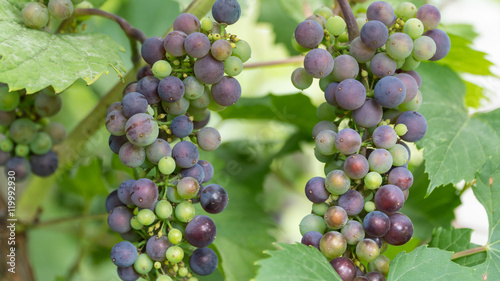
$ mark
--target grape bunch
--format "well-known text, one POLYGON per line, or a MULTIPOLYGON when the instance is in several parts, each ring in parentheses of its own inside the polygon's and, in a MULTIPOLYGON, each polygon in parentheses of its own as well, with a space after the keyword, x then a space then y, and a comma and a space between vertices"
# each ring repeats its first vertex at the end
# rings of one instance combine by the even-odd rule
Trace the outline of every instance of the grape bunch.
POLYGON ((90 2, 82 0, 50 0, 48 1, 34 1, 26 3, 21 13, 23 22, 26 26, 35 29, 39 29, 45 27, 49 22, 50 17, 51 17, 57 20, 62 20, 70 18, 72 16, 74 8, 93 8, 93 6, 90 2))
POLYGON ((51 175, 57 170, 58 164, 58 157, 52 149, 53 145, 61 143, 64 139, 66 135, 66 131, 63 125, 59 123, 50 121, 49 118, 57 113, 61 108, 62 103, 60 97, 46 90, 32 95, 27 95, 19 91, 11 91, 10 93, 6 84, 0 84, 0 167, 4 166, 6 175, 12 170, 15 174, 16 180, 20 181, 24 180, 32 173, 38 176, 45 177, 51 175))
POLYGON ((422 95, 419 89, 422 82, 416 69, 421 61, 442 59, 450 51, 450 39, 446 33, 437 28, 440 22, 440 11, 432 5, 424 5, 419 8, 408 2, 401 3, 395 10, 387 2, 375 1, 366 9, 366 20, 362 17, 355 21, 360 25, 359 37, 348 38, 345 19, 333 15, 331 9, 321 8, 297 26, 292 42, 299 51, 307 52, 304 59, 303 68, 296 69, 291 76, 292 84, 300 90, 310 87, 314 77, 318 79, 326 101, 317 108, 317 116, 320 120, 313 129, 313 137, 315 141, 315 157, 324 164, 325 177, 313 177, 305 185, 305 195, 313 203, 312 213, 304 217, 299 225, 303 244, 315 246, 329 259, 332 266, 344 281, 357 280, 384 280, 389 270, 390 260, 382 254, 389 245, 403 245, 411 239, 413 232, 412 222, 407 216, 399 212, 408 196, 413 182, 413 175, 408 169, 410 150, 407 143, 416 142, 423 138, 427 130, 426 118, 417 111, 422 103, 422 95))
POLYGON ((125 86, 122 102, 112 103, 108 109, 105 125, 110 134, 109 146, 124 165, 136 169, 138 180, 125 180, 117 190, 110 193, 106 200, 109 227, 126 239, 114 246, 111 252, 111 260, 117 267, 119 277, 125 281, 137 280, 141 275, 157 281, 176 280, 198 280, 192 274, 209 275, 217 268, 218 260, 216 253, 209 246, 214 241, 217 232, 214 220, 203 214, 197 214, 194 204, 199 203, 206 213, 217 214, 223 211, 228 203, 228 194, 222 186, 209 182, 215 173, 210 161, 200 160, 199 149, 210 151, 217 149, 221 142, 220 133, 214 128, 206 126, 210 118, 210 110, 219 111, 237 102, 241 94, 239 82, 233 77, 241 72, 243 62, 249 59, 251 50, 248 43, 227 32, 225 27, 237 21, 240 15, 240 7, 237 1, 217 0, 211 11, 216 22, 204 17, 201 22, 194 15, 187 13, 180 14, 173 23, 174 30, 163 37, 150 37, 142 44, 141 55, 148 65, 137 72, 138 81, 125 86))

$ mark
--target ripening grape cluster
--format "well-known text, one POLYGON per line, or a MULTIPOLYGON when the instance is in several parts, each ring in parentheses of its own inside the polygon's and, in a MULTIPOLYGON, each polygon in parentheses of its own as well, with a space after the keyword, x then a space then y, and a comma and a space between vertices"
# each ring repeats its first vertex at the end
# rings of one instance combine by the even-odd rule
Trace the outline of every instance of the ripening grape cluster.
POLYGON ((31 28, 38 29, 45 27, 49 22, 50 17, 51 17, 57 20, 62 20, 70 18, 72 16, 74 8, 93 8, 93 6, 90 2, 82 0, 49 0, 47 1, 34 1, 26 3, 22 11, 22 18, 23 22, 26 26, 31 28))
POLYGON ((246 42, 226 32, 227 25, 235 23, 240 15, 240 6, 235 0, 216 0, 211 11, 216 22, 204 17, 201 22, 194 15, 187 13, 180 14, 173 23, 174 30, 163 37, 150 37, 142 44, 141 55, 149 65, 138 71, 137 80, 126 87, 122 101, 114 103, 108 108, 105 124, 110 133, 109 146, 124 165, 137 169, 140 178, 136 180, 126 180, 106 198, 109 227, 126 239, 114 246, 111 252, 111 260, 118 268, 118 276, 125 281, 137 280, 140 276, 148 275, 150 280, 164 281, 171 280, 198 280, 192 274, 209 275, 217 268, 218 260, 216 253, 209 246, 215 239, 217 231, 214 221, 208 216, 196 213, 194 204, 199 203, 206 213, 217 214, 223 211, 228 203, 228 194, 222 186, 210 182, 215 170, 209 161, 199 159, 199 149, 212 152, 221 144, 221 136, 215 128, 206 127, 210 117, 210 110, 219 111, 237 102, 241 94, 241 87, 234 77, 242 71, 242 63, 250 58, 250 48, 246 42))
POLYGON ((304 67, 296 69, 291 76, 292 82, 298 89, 307 89, 315 78, 319 79, 326 102, 318 106, 317 115, 321 121, 314 127, 315 155, 319 161, 325 163, 325 177, 315 177, 309 180, 305 187, 305 195, 313 203, 312 213, 303 218, 300 224, 302 243, 316 247, 329 259, 332 266, 344 281, 358 280, 384 280, 389 270, 390 259, 382 255, 389 245, 403 245, 411 239, 413 232, 412 220, 398 211, 403 207, 413 183, 413 175, 408 169, 410 154, 407 142, 416 142, 423 138, 427 130, 427 120, 417 111, 422 103, 422 96, 419 90, 422 82, 416 69, 421 61, 442 59, 450 51, 450 39, 446 33, 436 28, 440 22, 440 11, 432 5, 424 5, 419 8, 408 2, 401 3, 395 10, 387 2, 377 1, 368 6, 365 19, 359 18, 360 37, 348 39, 345 19, 333 15, 331 9, 321 8, 297 26, 292 42, 298 50, 305 52, 304 67))
POLYGON ((61 101, 60 97, 46 90, 31 95, 27 95, 20 91, 13 91, 9 92, 7 85, 0 83, 0 167, 4 166, 6 175, 10 172, 14 172, 15 179, 19 181, 25 180, 32 173, 38 176, 45 177, 51 175, 57 170, 58 164, 58 157, 52 150, 53 145, 61 143, 64 139, 66 135, 66 131, 63 125, 57 122, 51 122, 49 118, 57 113, 61 108, 61 101))

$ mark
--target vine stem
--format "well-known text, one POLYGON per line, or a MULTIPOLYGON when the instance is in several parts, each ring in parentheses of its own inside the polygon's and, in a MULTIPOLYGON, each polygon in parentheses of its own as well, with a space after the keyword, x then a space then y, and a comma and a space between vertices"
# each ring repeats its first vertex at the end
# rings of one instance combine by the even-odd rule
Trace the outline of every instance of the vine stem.
POLYGON ((93 214, 95 215, 80 216, 68 217, 57 219, 39 222, 36 222, 28 226, 30 227, 30 228, 50 226, 63 223, 84 220, 98 220, 103 219, 107 217, 107 214, 93 214))
POLYGON ((359 28, 351 8, 347 0, 338 0, 338 4, 339 4, 343 14, 347 26, 349 37, 349 42, 351 42, 355 38, 359 36, 359 28))
POLYGON ((477 247, 454 253, 451 258, 451 260, 454 260, 463 257, 472 255, 477 253, 484 252, 488 249, 487 248, 486 246, 480 246, 478 247, 477 247))
POLYGON ((281 60, 269 61, 262 62, 250 63, 244 64, 243 69, 248 69, 264 67, 277 66, 291 64, 295 64, 302 63, 304 59, 304 56, 294 56, 289 58, 281 60))

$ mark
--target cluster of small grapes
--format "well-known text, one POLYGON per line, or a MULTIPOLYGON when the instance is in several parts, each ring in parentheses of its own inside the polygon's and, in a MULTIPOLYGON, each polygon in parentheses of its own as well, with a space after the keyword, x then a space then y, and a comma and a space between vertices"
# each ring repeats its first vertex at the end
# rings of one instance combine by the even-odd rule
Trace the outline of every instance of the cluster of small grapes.
POLYGON ((26 26, 31 28, 38 29, 45 27, 49 23, 50 15, 54 18, 59 20, 63 20, 68 18, 72 16, 74 8, 93 8, 93 6, 90 2, 82 0, 49 0, 47 5, 47 1, 35 1, 26 3, 22 11, 22 16, 23 22, 26 26))
POLYGON ((319 161, 325 163, 325 177, 314 177, 306 183, 305 192, 308 199, 313 202, 312 213, 303 218, 300 224, 303 244, 316 246, 329 260, 332 266, 344 281, 359 280, 385 280, 391 260, 381 254, 391 245, 403 245, 411 239, 413 232, 412 222, 407 216, 399 212, 407 198, 413 182, 413 175, 408 169, 410 151, 406 143, 419 141, 427 131, 427 120, 417 112, 422 102, 422 96, 419 90, 422 80, 415 70, 422 60, 440 60, 450 51, 450 40, 446 33, 436 28, 440 21, 440 11, 432 5, 424 5, 418 9, 411 3, 406 2, 399 5, 395 12, 387 2, 375 1, 366 10, 366 19, 356 21, 361 25, 360 36, 355 38, 349 43, 344 19, 333 15, 331 9, 321 8, 315 14, 297 26, 294 36, 294 44, 297 48, 308 51, 304 60, 304 68, 297 68, 292 75, 292 83, 299 89, 309 88, 314 78, 319 78, 326 102, 318 106, 317 115, 321 121, 314 127, 315 155, 319 161), (317 48, 321 44, 326 48, 317 48))
POLYGON ((27 95, 18 91, 9 92, 7 85, 0 83, 0 166, 5 166, 5 174, 12 170, 15 174, 16 180, 20 181, 24 180, 32 173, 38 176, 45 177, 54 173, 58 166, 58 157, 52 150, 53 145, 61 143, 66 135, 66 131, 63 125, 56 122, 52 122, 47 118, 56 114, 61 109, 61 101, 60 97, 46 91, 31 95, 27 95))
POLYGON ((213 151, 221 144, 221 136, 215 128, 206 127, 210 117, 210 110, 219 111, 235 103, 240 98, 241 90, 239 83, 233 76, 242 72, 242 62, 250 57, 250 49, 247 43, 226 32, 224 27, 237 21, 240 15, 240 7, 236 1, 217 0, 211 10, 216 23, 205 17, 201 22, 194 15, 186 13, 179 15, 173 23, 174 30, 164 38, 154 37, 145 40, 141 50, 142 58, 151 65, 141 69, 138 73, 137 81, 125 87, 123 101, 112 104, 107 111, 106 127, 111 134, 109 141, 110 147, 124 165, 138 169, 141 178, 137 180, 127 180, 108 196, 106 203, 109 227, 126 239, 114 246, 111 252, 111 259, 118 268, 118 276, 125 281, 137 280, 141 275, 147 275, 150 280, 198 280, 192 274, 209 275, 217 268, 218 258, 214 251, 208 247, 216 238, 216 225, 212 219, 204 215, 196 215, 194 204, 198 202, 207 213, 217 214, 223 211, 228 203, 228 194, 222 186, 215 184, 205 184, 211 180, 214 174, 213 166, 207 160, 199 160, 199 148, 205 151, 213 151))

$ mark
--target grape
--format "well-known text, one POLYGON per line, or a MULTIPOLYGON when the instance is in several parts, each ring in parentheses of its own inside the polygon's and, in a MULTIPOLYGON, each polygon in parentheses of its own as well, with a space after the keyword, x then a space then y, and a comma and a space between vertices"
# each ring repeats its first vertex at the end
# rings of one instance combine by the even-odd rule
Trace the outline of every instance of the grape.
POLYGON ((204 93, 205 89, 204 85, 197 80, 196 77, 192 76, 187 76, 183 81, 183 82, 185 89, 184 93, 184 97, 190 100, 193 100, 201 97, 204 93))
POLYGON ((216 253, 212 249, 203 247, 195 250, 192 254, 189 260, 189 265, 192 271, 197 274, 203 276, 211 274, 217 267, 218 263, 218 259, 216 253))
POLYGON ((303 90, 308 88, 312 85, 313 79, 313 77, 303 68, 298 68, 293 71, 291 78, 292 84, 298 89, 303 90))
POLYGON ((374 197, 374 201, 377 208, 379 210, 386 213, 392 213, 396 212, 401 209, 405 201, 403 192, 400 188, 394 185, 389 184, 383 186, 378 189, 374 197))
POLYGON ((375 1, 368 6, 366 13, 367 19, 371 21, 372 20, 376 20, 380 21, 389 27, 394 24, 395 18, 395 14, 393 9, 391 5, 388 3, 381 1, 375 1))
POLYGON ((190 199, 196 197, 198 193, 200 187, 198 182, 197 180, 191 177, 183 177, 182 179, 177 182, 177 190, 180 196, 185 199, 190 199))
POLYGON ((389 37, 388 30, 385 24, 380 21, 376 20, 372 20, 363 25, 360 32, 360 38, 363 43, 368 47, 372 49, 376 49, 379 48, 385 44, 389 37))
POLYGON ((144 60, 149 64, 152 65, 156 62, 165 58, 165 48, 163 47, 164 41, 163 43, 163 38, 159 37, 150 37, 143 42, 141 49, 141 55, 144 60))
POLYGON ((324 215, 329 207, 330 207, 330 205, 326 203, 317 203, 319 204, 313 203, 312 205, 312 209, 313 213, 319 216, 324 216, 324 215))
POLYGON ((428 4, 421 6, 418 10, 416 14, 416 16, 423 24, 425 29, 430 30, 436 28, 439 24, 441 19, 441 15, 439 10, 435 6, 428 4))
POLYGON ((335 139, 335 146, 338 151, 343 154, 346 155, 354 154, 355 153, 360 149, 361 145, 361 138, 359 134, 359 133, 354 130, 349 128, 345 128, 337 133, 337 135, 335 139))
POLYGON ((304 59, 304 68, 312 77, 317 78, 323 78, 327 76, 332 72, 334 65, 334 60, 330 53, 326 50, 322 49, 313 49, 307 53, 304 59))
POLYGON ((363 43, 359 37, 357 37, 351 42, 349 50, 351 55, 351 56, 355 58, 359 63, 364 63, 368 62, 372 59, 376 52, 376 50, 369 47, 363 43))
POLYGON ((220 81, 224 76, 224 63, 215 59, 210 54, 198 60, 194 63, 194 73, 197 79, 201 82, 205 84, 214 84, 220 81))
POLYGON ((363 220, 363 227, 367 235, 374 237, 381 237, 385 235, 389 231, 390 225, 390 221, 388 216, 382 212, 378 211, 372 211, 367 214, 363 220))
POLYGON ((172 121, 170 128, 172 132, 172 134, 179 138, 183 138, 188 136, 192 132, 193 128, 193 123, 189 117, 185 115, 182 115, 175 117, 172 121))
POLYGON ((325 102, 325 103, 320 104, 317 109, 316 114, 317 118, 321 120, 334 120, 336 117, 337 108, 336 107, 329 104, 330 103, 325 102))
POLYGON ((393 128, 387 125, 383 125, 376 128, 373 133, 372 138, 373 136, 373 141, 376 147, 380 148, 389 149, 395 145, 398 138, 397 134, 393 128))
POLYGON ((159 60, 155 62, 152 67, 152 71, 156 78, 162 79, 170 75, 172 71, 172 67, 169 62, 168 62, 164 60, 159 60))
POLYGON ((173 24, 173 29, 176 31, 180 31, 188 35, 194 32, 199 32, 201 27, 201 26, 200 22, 198 18, 192 14, 188 13, 183 13, 176 17, 173 24))
POLYGON ((166 53, 176 57, 184 56, 186 53, 184 46, 185 41, 187 37, 186 33, 185 33, 181 31, 173 31, 169 33, 168 33, 164 39, 163 44, 166 53))
POLYGON ((386 280, 382 274, 378 272, 374 271, 366 274, 365 276, 368 281, 386 281, 386 280))
POLYGON ((390 57, 385 53, 378 53, 371 59, 369 67, 370 67, 370 71, 377 77, 384 77, 392 75, 395 73, 397 66, 396 61, 390 57))
POLYGON ((299 225, 299 229, 301 234, 303 235, 308 232, 312 231, 316 231, 321 233, 325 233, 324 232, 326 228, 326 225, 324 220, 323 217, 318 216, 313 214, 309 214, 304 217, 301 221, 299 225))
POLYGON ((383 114, 383 110, 381 106, 373 99, 367 98, 364 103, 360 108, 354 110, 352 114, 354 122, 360 126, 367 128, 375 127, 382 119, 383 114))
POLYGON ((367 187, 369 189, 375 189, 379 188, 382 182, 382 178, 380 174, 376 172, 370 172, 365 176, 364 181, 365 187, 367 187))
POLYGON ((168 237, 169 241, 173 244, 179 244, 182 240, 182 233, 179 229, 173 228, 168 232, 168 237))
POLYGON ((389 150, 392 156, 393 160, 393 165, 396 166, 402 166, 406 164, 409 161, 410 157, 408 150, 402 145, 400 144, 396 144, 390 149, 389 150))
POLYGON ((141 224, 145 226, 148 226, 153 224, 156 219, 156 217, 153 211, 149 209, 142 209, 138 211, 137 217, 137 221, 141 224))
POLYGON ((28 145, 22 144, 18 144, 17 146, 16 144, 14 151, 15 151, 15 155, 21 157, 27 157, 29 155, 30 151, 30 149, 28 145))
POLYGON ((341 207, 346 211, 347 215, 351 216, 355 216, 359 214, 363 209, 364 205, 364 199, 362 195, 358 192, 354 190, 348 190, 348 191, 340 196, 337 202, 339 207, 341 207))
POLYGON ((210 51, 211 45, 210 46, 210 41, 206 35, 202 33, 198 32, 193 32, 187 36, 184 42, 184 47, 187 54, 192 57, 197 58, 201 58, 207 55, 210 51))
POLYGON ((58 166, 58 158, 56 154, 52 151, 48 151, 48 152, 42 155, 31 155, 30 160, 31 171, 37 176, 46 177, 53 174, 57 170, 58 166))
POLYGON ((232 47, 230 43, 226 40, 216 40, 212 45, 210 50, 212 55, 216 60, 223 61, 231 57, 232 51, 232 47))
POLYGON ((49 135, 51 139, 53 144, 59 144, 63 141, 66 136, 66 131, 65 127, 61 124, 57 122, 50 122, 44 129, 49 135))
POLYGON ((383 174, 389 171, 392 166, 393 162, 393 159, 391 153, 385 149, 379 148, 371 152, 368 158, 369 165, 371 171, 374 171, 378 173, 383 174))
POLYGON ((214 169, 212 165, 209 161, 205 160, 199 160, 197 164, 198 164, 203 168, 204 172, 204 176, 203 183, 207 182, 211 180, 214 174, 214 169))
POLYGON ((406 103, 414 99, 418 92, 418 86, 416 80, 410 75, 406 73, 399 73, 394 76, 396 77, 402 81, 405 87, 406 91, 406 95, 404 101, 403 99, 403 103, 406 103))
POLYGON ((339 229, 341 228, 347 223, 348 217, 346 210, 339 206, 332 206, 325 212, 324 217, 325 222, 328 227, 334 229, 339 229))
POLYGON ((344 167, 345 174, 350 178, 353 179, 361 179, 368 173, 369 169, 369 164, 367 160, 363 155, 359 154, 355 154, 351 155, 345 160, 344 167))
POLYGON ((112 249, 111 250, 111 259, 116 266, 123 267, 128 267, 133 265, 137 257, 138 256, 136 247, 131 243, 126 241, 122 241, 114 245, 112 249))
POLYGON ((308 246, 313 246, 317 248, 319 251, 319 244, 321 239, 323 235, 320 233, 316 231, 310 231, 303 235, 302 240, 301 238, 301 243, 308 246))
POLYGON ((201 193, 200 198, 200 202, 203 209, 207 212, 213 214, 217 214, 223 211, 227 207, 228 201, 228 195, 226 191, 222 186, 215 184, 210 184, 205 187, 201 193))
POLYGON ((37 29, 42 28, 46 26, 49 20, 49 16, 47 7, 42 3, 34 2, 26 3, 22 11, 22 17, 23 23, 27 26, 31 28, 37 29))
POLYGON ((325 187, 331 194, 336 195, 341 195, 345 193, 350 188, 350 184, 351 184, 350 180, 344 172, 345 171, 339 170, 333 170, 327 174, 325 181, 325 187))
POLYGON ((210 127, 208 127, 201 129, 197 134, 197 141, 200 148, 206 151, 212 151, 218 148, 221 142, 221 137, 219 132, 214 128, 210 127))
POLYGON ((165 156, 158 161, 158 168, 161 173, 165 175, 169 175, 173 173, 176 167, 175 161, 172 157, 168 156, 165 156))
POLYGON ((334 60, 334 67, 332 71, 333 76, 335 81, 340 81, 348 79, 355 79, 357 76, 359 71, 359 67, 358 63, 355 58, 349 55, 339 55, 334 60))
POLYGON ((313 138, 317 138, 316 137, 321 131, 326 130, 331 130, 335 132, 337 131, 337 127, 333 122, 324 120, 326 121, 321 121, 316 124, 313 129, 313 133, 312 134, 313 138))
POLYGON ((316 136, 315 141, 316 147, 319 152, 324 155, 332 155, 336 152, 335 147, 335 142, 336 134, 334 131, 330 130, 323 130, 316 136))
POLYGON ((237 57, 241 59, 242 62, 246 62, 251 56, 251 48, 249 44, 245 41, 243 40, 239 40, 239 41, 235 43, 235 48, 233 48, 233 53, 232 55, 237 57))
POLYGON ((449 53, 451 46, 451 42, 449 36, 443 31, 439 29, 434 29, 425 32, 424 35, 429 37, 432 38, 435 43, 436 47, 436 51, 435 54, 428 60, 435 61, 439 60, 443 58, 449 53))
POLYGON ((43 132, 40 132, 36 133, 35 138, 31 141, 29 145, 29 149, 35 154, 40 155, 45 154, 51 150, 52 146, 52 141, 50 137, 47 133, 43 132))
POLYGON ((411 38, 415 40, 416 39, 422 35, 424 31, 424 26, 422 22, 418 19, 416 18, 412 18, 408 20, 407 20, 404 26, 404 33, 408 34, 411 38))
POLYGON ((419 113, 414 111, 406 111, 399 116, 396 121, 396 124, 404 124, 408 127, 408 132, 404 135, 400 137, 404 140, 411 142, 416 142, 423 138, 427 130, 427 123, 425 117, 419 113))
POLYGON ((379 255, 379 257, 369 264, 369 269, 373 271, 376 271, 386 276, 388 273, 389 271, 390 261, 391 263, 390 259, 385 256, 381 255, 379 255))
POLYGON ((181 141, 175 145, 172 151, 172 156, 176 163, 176 165, 182 168, 190 168, 195 165, 199 158, 199 152, 197 148, 193 143, 186 141, 181 141))
POLYGON ((312 178, 306 183, 305 188, 305 192, 306 196, 311 202, 316 203, 320 203, 324 202, 328 199, 330 195, 328 191, 326 190, 325 185, 325 179, 321 177, 315 177, 313 178, 312 178))
POLYGON ((183 249, 178 246, 171 246, 166 252, 166 258, 172 263, 176 264, 180 262, 181 262, 184 257, 184 253, 183 249))
POLYGON ((73 11, 73 3, 69 0, 49 0, 48 6, 48 10, 51 16, 57 19, 62 20, 69 18, 72 15, 73 11))
POLYGON ((235 0, 216 0, 212 7, 212 14, 215 20, 219 23, 224 23, 228 25, 233 24, 237 22, 241 14, 241 9, 239 3, 235 0))
POLYGON ((56 113, 60 111, 62 104, 61 98, 59 96, 42 93, 41 93, 36 96, 34 104, 35 108, 35 111, 41 116, 45 117, 49 117, 55 115, 56 113))
POLYGON ((338 87, 339 83, 335 82, 331 82, 324 90, 324 95, 325 99, 330 105, 334 106, 338 106, 338 104, 335 98, 335 94, 338 87))
POLYGON ((357 221, 353 220, 349 220, 346 224, 341 230, 342 235, 346 238, 347 244, 351 245, 355 245, 359 242, 364 239, 365 235, 363 228, 363 226, 357 221))
POLYGON ((127 142, 120 147, 118 155, 121 162, 126 166, 131 168, 140 166, 144 163, 146 156, 145 149, 142 147, 134 145, 131 143, 127 142))
POLYGON ((401 104, 405 98, 406 94, 406 89, 404 84, 399 78, 392 76, 388 76, 379 80, 375 86, 374 93, 375 100, 383 107, 392 108, 397 106, 401 104))
POLYGON ((11 111, 13 110, 19 105, 20 99, 18 92, 14 91, 13 92, 9 92, 7 87, 3 87, 1 88, 0 89, 0 110, 5 111, 11 111))
POLYGON ((386 46, 386 51, 389 56, 396 60, 400 60, 404 59, 410 55, 411 55, 413 48, 413 41, 411 37, 405 33, 398 32, 391 35, 388 39, 386 46))
POLYGON ((211 111, 207 110, 206 118, 202 120, 196 120, 196 118, 193 122, 193 126, 195 130, 203 128, 209 123, 210 119, 210 112, 211 111))
POLYGON ((137 80, 140 80, 145 77, 154 77, 154 75, 152 71, 152 67, 149 65, 147 65, 139 69, 136 75, 137 80))
POLYGON ((0 151, 0 167, 6 165, 7 161, 9 160, 11 156, 9 152, 5 152, 1 150, 0 151))
POLYGON ((421 61, 427 60, 431 58, 435 55, 436 51, 436 46, 435 41, 431 38, 427 36, 422 36, 414 40, 414 42, 413 55, 416 60, 421 61))
POLYGON ((127 118, 123 115, 121 111, 117 110, 113 110, 107 115, 105 123, 107 130, 113 135, 117 136, 121 136, 125 134, 125 127, 127 122, 127 118))
POLYGON ((166 141, 162 139, 158 138, 153 143, 146 147, 145 151, 146 153, 147 159, 153 163, 154 164, 158 164, 158 163, 162 158, 167 156, 171 156, 171 148, 167 141, 166 141))
POLYGON ((413 57, 415 56, 408 56, 405 60, 404 64, 401 67, 402 70, 407 71, 413 70, 417 68, 420 64, 420 61, 417 60, 413 57))
POLYGON ((319 45, 323 39, 324 32, 322 26, 318 23, 314 21, 310 20, 305 20, 296 27, 294 35, 297 42, 300 46, 305 48, 312 49, 319 45))
POLYGON ((185 91, 185 87, 182 81, 178 78, 174 76, 167 76, 160 81, 158 85, 158 94, 160 98, 164 101, 171 103, 179 101, 184 95, 185 91))
POLYGON ((368 279, 366 277, 362 276, 362 271, 360 275, 359 273, 356 277, 356 278, 353 279, 353 281, 368 281, 368 279))
POLYGON ((236 76, 240 74, 242 72, 243 68, 243 64, 240 58, 233 56, 230 57, 224 61, 224 69, 226 74, 230 76, 236 76))
MULTIPOLYGON (((333 16, 329 18, 328 19, 326 23, 326 28, 329 33, 335 36, 339 36, 346 31, 346 23, 342 17, 338 16, 333 16)), ((327 10, 331 11, 330 9, 327 10)))
POLYGON ((129 118, 138 113, 146 113, 148 108, 148 102, 146 98, 141 94, 137 92, 131 92, 124 97, 122 101, 122 114, 127 118, 129 118))
POLYGON ((134 264, 134 269, 140 274, 146 274, 150 272, 153 267, 153 262, 146 253, 143 253, 138 256, 134 264))
POLYGON ((374 261, 380 254, 380 249, 376 242, 370 239, 364 239, 358 243, 356 247, 356 255, 357 257, 360 261, 368 263, 374 261))
POLYGON ((132 219, 133 215, 132 211, 125 206, 117 206, 110 211, 107 219, 110 229, 118 233, 124 233, 130 230, 131 230, 130 221, 132 219))
MULTIPOLYGON (((123 95, 123 97, 132 92, 137 92, 137 87, 138 81, 136 81, 128 84, 124 89, 122 93, 123 95)), ((106 114, 107 114, 113 110, 121 110, 122 108, 121 102, 115 102, 108 107, 106 114)))
POLYGON ((118 196, 117 190, 114 190, 106 197, 105 206, 107 213, 111 212, 110 211, 116 207, 121 206, 125 206, 125 204, 121 201, 120 200, 118 196))
POLYGON ((390 222, 390 228, 388 232, 384 236, 384 240, 389 244, 399 246, 407 243, 411 238, 413 234, 413 225, 410 219, 405 215, 401 213, 396 213, 389 216, 390 222))
POLYGON ((162 106, 165 111, 169 114, 174 115, 181 115, 186 114, 190 104, 188 100, 186 98, 182 97, 179 101, 173 103, 169 103, 164 101, 162 101, 162 106))
POLYGON ((418 88, 420 88, 422 84, 422 80, 420 76, 417 71, 412 70, 411 71, 407 71, 403 72, 406 73, 412 76, 415 80, 417 82, 418 88))
POLYGON ((131 195, 131 201, 137 206, 143 208, 148 208, 154 205, 157 200, 158 196, 158 188, 153 181, 146 178, 141 179, 137 180, 132 184, 131 195))
POLYGON ((208 217, 203 215, 199 215, 194 217, 192 221, 187 224, 185 231, 185 236, 188 243, 196 247, 205 247, 209 245, 214 241, 216 234, 216 227, 214 222, 208 217))
POLYGON ((195 210, 193 204, 187 201, 182 202, 176 206, 174 212, 175 212, 175 216, 179 221, 184 222, 184 223, 189 222, 194 218, 195 214, 195 210))
POLYGON ((125 127, 127 139, 133 144, 139 146, 146 146, 152 144, 156 139, 158 137, 159 131, 158 123, 149 115, 145 113, 139 113, 131 117, 126 123, 125 127))
POLYGON ((188 177, 194 178, 200 185, 203 181, 205 176, 205 173, 203 168, 200 164, 200 161, 198 161, 198 163, 193 166, 193 167, 185 169, 181 169, 181 171, 180 172, 183 178, 188 177))
POLYGON ((403 20, 406 21, 411 18, 414 18, 416 15, 417 9, 415 5, 413 3, 409 2, 404 2, 400 4, 399 4, 396 10, 396 15, 403 20))
POLYGON ((151 76, 146 76, 138 81, 136 91, 140 93, 147 99, 149 105, 150 104, 155 104, 161 101, 157 91, 158 85, 160 81, 158 78, 151 76))
POLYGON ((163 220, 167 219, 172 215, 173 209, 171 203, 167 200, 163 199, 158 201, 155 206, 155 213, 157 217, 163 220))
POLYGON ((125 204, 128 205, 132 205, 134 204, 131 199, 131 193, 133 192, 132 187, 133 189, 133 182, 134 184, 135 180, 127 180, 123 182, 122 182, 118 188, 117 193, 118 191, 117 195, 120 201, 125 204))
POLYGON ((345 238, 342 234, 337 231, 330 231, 325 233, 321 239, 319 244, 320 246, 320 250, 327 259, 332 259, 340 256, 344 253, 347 248, 347 243, 345 238))
POLYGON ((225 106, 229 106, 235 104, 239 99, 241 95, 241 87, 239 83, 234 77, 224 76, 221 80, 212 86, 211 91, 211 95, 213 99, 217 104, 225 106))
POLYGON ((13 111, 8 112, 0 110, 0 126, 9 126, 16 118, 15 112, 13 111))
POLYGON ((314 14, 306 18, 306 20, 311 20, 316 22, 324 29, 326 25, 326 19, 322 16, 320 15, 316 15, 314 14))
MULTIPOLYGON (((190 107, 202 109, 206 108, 209 106, 211 98, 210 95, 210 89, 207 88, 209 87, 204 87, 204 88, 203 92, 201 96, 195 99, 190 100, 190 107)), ((186 90, 185 96, 187 96, 187 87, 186 90)))
POLYGON ((406 168, 402 167, 398 167, 391 170, 388 177, 388 183, 391 184, 398 186, 403 191, 408 189, 412 186, 413 182, 413 176, 411 172, 406 168))
POLYGON ((330 263, 334 269, 343 281, 352 281, 356 276, 356 267, 353 262, 349 259, 345 257, 336 257, 330 261, 330 263))
POLYGON ((10 136, 13 141, 19 144, 27 144, 31 142, 35 139, 37 132, 36 124, 32 121, 26 118, 22 118, 14 121, 11 125, 9 129, 10 136))
POLYGON ((137 280, 142 276, 138 273, 137 273, 133 266, 128 266, 130 267, 117 267, 117 273, 119 277, 122 281, 135 281, 137 280))

